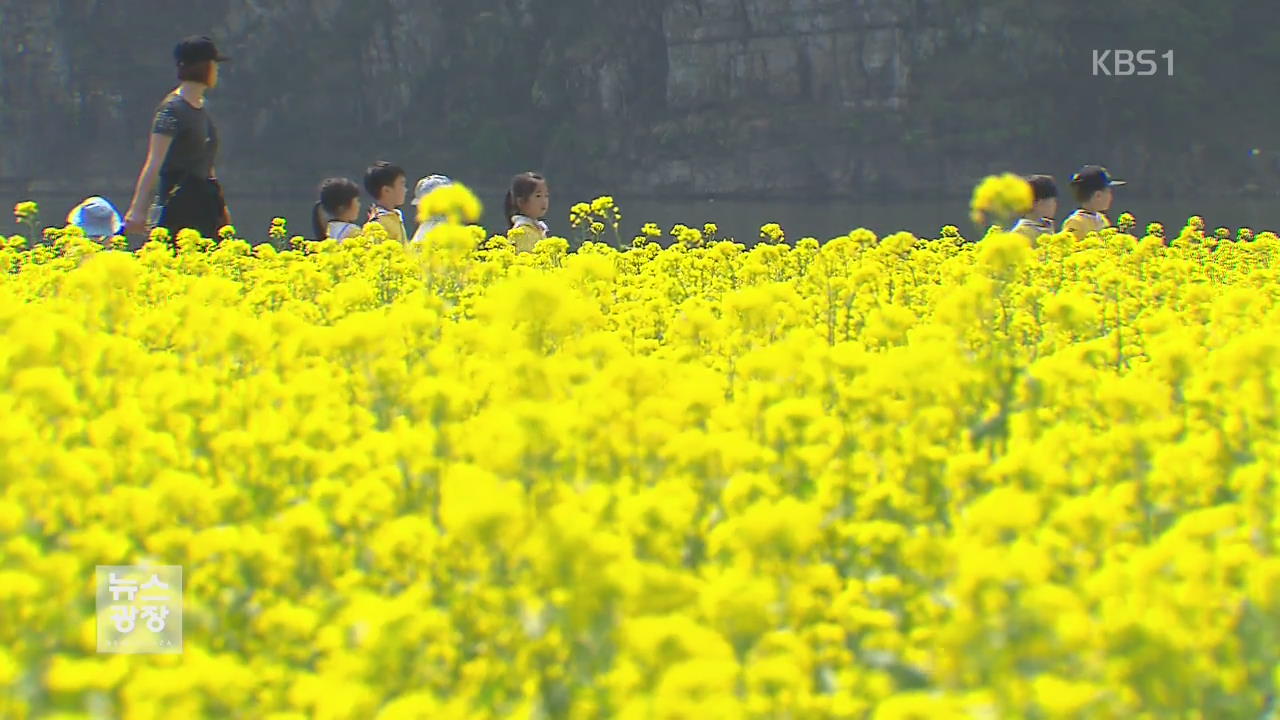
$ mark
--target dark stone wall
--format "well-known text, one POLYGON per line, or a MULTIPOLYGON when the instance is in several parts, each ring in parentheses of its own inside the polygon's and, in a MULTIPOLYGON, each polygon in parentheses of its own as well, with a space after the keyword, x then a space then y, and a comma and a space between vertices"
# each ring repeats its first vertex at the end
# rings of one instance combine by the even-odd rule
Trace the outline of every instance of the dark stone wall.
POLYGON ((210 102, 225 140, 220 173, 239 189, 309 186, 327 174, 357 175, 373 158, 397 160, 416 175, 440 170, 479 185, 499 185, 514 171, 535 168, 552 175, 563 189, 690 195, 892 197, 966 193, 977 176, 999 169, 1064 175, 1081 162, 1102 162, 1155 195, 1274 188, 1280 137, 1274 118, 1274 79, 1280 76, 1280 4, 1263 0, 1147 0, 1029 3, 1024 0, 293 0, 161 3, 156 0, 0 0, 0 178, 66 188, 126 182, 138 171, 152 108, 174 83, 169 51, 178 36, 211 33, 233 58, 210 102), (1175 49, 1174 77, 1106 78, 1090 74, 1094 47, 1175 49))

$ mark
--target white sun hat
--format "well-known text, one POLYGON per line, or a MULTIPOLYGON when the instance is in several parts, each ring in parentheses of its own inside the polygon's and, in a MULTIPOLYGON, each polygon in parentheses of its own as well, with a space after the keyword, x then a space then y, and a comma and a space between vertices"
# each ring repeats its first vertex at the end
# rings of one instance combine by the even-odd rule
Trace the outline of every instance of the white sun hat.
POLYGON ((453 184, 453 180, 446 176, 438 174, 433 174, 420 179, 415 188, 414 198, 412 204, 416 206, 420 203, 421 199, 437 188, 453 184))
POLYGON ((86 199, 70 211, 67 217, 67 224, 79 226, 88 237, 106 237, 118 235, 123 227, 122 218, 109 201, 99 196, 94 196, 86 199))

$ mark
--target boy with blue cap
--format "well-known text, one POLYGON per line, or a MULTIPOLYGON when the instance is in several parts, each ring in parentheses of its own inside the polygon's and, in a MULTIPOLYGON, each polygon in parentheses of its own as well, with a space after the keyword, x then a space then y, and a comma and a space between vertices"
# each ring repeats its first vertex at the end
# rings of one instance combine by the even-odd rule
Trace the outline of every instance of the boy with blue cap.
POLYGON ((1105 168, 1097 165, 1085 165, 1072 177, 1071 184, 1080 208, 1071 214, 1063 223, 1062 230, 1071 232, 1078 238, 1083 238, 1090 232, 1098 232, 1112 225, 1104 213, 1111 207, 1113 196, 1111 188, 1126 185, 1124 181, 1116 180, 1111 177, 1105 168))
POLYGON ((1053 219, 1057 211, 1057 187, 1053 177, 1046 175, 1032 175, 1025 178, 1033 190, 1033 204, 1029 212, 1017 221, 1012 231, 1034 241, 1042 234, 1055 234, 1053 219))

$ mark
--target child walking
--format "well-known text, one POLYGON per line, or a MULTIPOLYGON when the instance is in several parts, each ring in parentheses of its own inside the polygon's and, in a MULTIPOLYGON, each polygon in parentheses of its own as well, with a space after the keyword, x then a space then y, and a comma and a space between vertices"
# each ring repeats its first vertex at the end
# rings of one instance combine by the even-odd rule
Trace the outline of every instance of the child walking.
POLYGON ((408 240, 400 207, 404 204, 407 192, 406 174, 404 169, 381 160, 369 168, 365 176, 365 187, 374 202, 367 220, 379 222, 386 230, 389 238, 404 243, 408 240))
POLYGON ((1032 175, 1025 178, 1033 191, 1034 202, 1028 213, 1017 221, 1011 232, 1021 234, 1034 242, 1042 234, 1054 234, 1054 217, 1057 211, 1057 187, 1053 177, 1046 175, 1032 175))
POLYGON ((1077 238, 1083 238, 1090 232, 1098 232, 1105 228, 1110 227, 1111 223, 1104 213, 1110 208, 1113 198, 1112 187, 1123 186, 1125 182, 1111 178, 1106 169, 1097 165, 1085 165, 1072 177, 1071 184, 1075 196, 1080 205, 1079 209, 1066 218, 1063 224, 1063 230, 1072 232, 1077 238))
POLYGON ((317 241, 330 238, 340 242, 351 236, 361 232, 361 227, 356 224, 360 214, 360 189, 354 181, 346 178, 329 178, 321 184, 319 201, 314 205, 312 217, 314 234, 317 241))
POLYGON ((514 176, 504 200, 504 213, 509 223, 508 235, 515 245, 517 252, 530 252, 538 241, 546 238, 548 227, 543 220, 549 208, 549 190, 545 177, 533 172, 526 172, 514 176))
POLYGON ((80 227, 84 233, 86 237, 99 239, 112 237, 120 234, 124 227, 124 223, 118 212, 110 202, 99 195, 87 198, 70 211, 67 217, 67 224, 80 227))
MULTIPOLYGON (((449 177, 438 174, 433 174, 419 180, 415 188, 414 198, 412 203, 415 207, 419 206, 431 192, 438 188, 452 185, 453 181, 449 177)), ((425 239, 430 230, 442 223, 444 218, 436 217, 429 217, 420 223, 416 229, 411 242, 416 243, 425 239)))

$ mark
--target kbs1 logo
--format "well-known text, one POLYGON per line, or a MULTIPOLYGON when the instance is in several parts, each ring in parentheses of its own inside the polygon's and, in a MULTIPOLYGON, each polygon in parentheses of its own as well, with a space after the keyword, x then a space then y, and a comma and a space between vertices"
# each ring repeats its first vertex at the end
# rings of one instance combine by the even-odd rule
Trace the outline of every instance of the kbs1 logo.
POLYGON ((1173 49, 1168 50, 1158 55, 1156 50, 1145 49, 1141 50, 1112 49, 1096 50, 1092 50, 1092 75, 1125 77, 1132 76, 1155 76, 1163 67, 1167 76, 1173 76, 1173 49), (1164 60, 1163 64, 1156 60, 1164 60))

